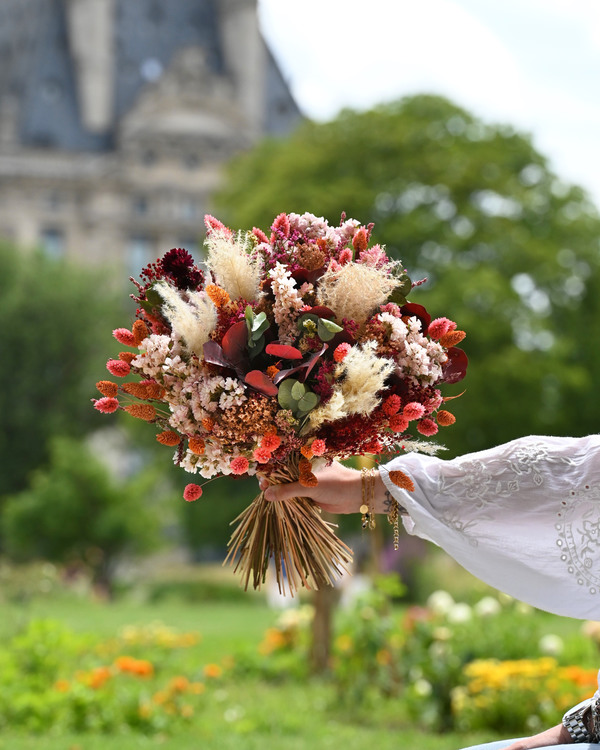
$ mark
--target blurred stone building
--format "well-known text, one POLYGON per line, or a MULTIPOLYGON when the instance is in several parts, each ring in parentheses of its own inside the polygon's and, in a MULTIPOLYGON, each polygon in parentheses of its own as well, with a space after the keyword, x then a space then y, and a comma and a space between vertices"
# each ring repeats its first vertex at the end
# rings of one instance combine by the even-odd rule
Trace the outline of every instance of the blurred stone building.
POLYGON ((210 206, 210 197, 220 181, 224 162, 265 135, 284 135, 298 123, 301 115, 259 31, 256 0, 0 0, 0 235, 23 247, 41 245, 52 255, 118 263, 131 274, 172 246, 196 250, 203 231, 203 215, 210 206))

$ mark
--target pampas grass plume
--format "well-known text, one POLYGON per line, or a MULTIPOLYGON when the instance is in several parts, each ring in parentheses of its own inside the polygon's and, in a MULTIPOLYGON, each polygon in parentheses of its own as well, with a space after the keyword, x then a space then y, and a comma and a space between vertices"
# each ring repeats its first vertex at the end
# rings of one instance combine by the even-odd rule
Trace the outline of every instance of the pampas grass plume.
POLYGON ((239 234, 236 240, 222 231, 213 231, 207 237, 205 242, 207 250, 206 264, 219 286, 229 294, 230 298, 234 300, 241 299, 248 301, 255 301, 258 297, 261 272, 260 263, 247 252, 243 235, 239 234))

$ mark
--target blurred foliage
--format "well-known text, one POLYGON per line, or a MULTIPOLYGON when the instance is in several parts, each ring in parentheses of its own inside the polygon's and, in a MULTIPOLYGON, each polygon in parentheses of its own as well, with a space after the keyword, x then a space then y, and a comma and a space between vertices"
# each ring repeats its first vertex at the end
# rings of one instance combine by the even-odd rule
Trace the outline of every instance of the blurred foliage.
POLYGON ((114 322, 122 306, 110 289, 112 280, 104 269, 99 283, 98 271, 86 271, 66 261, 58 261, 39 253, 20 251, 6 244, 0 246, 0 377, 0 412, 3 416, 0 434, 0 497, 21 490, 27 485, 29 473, 47 459, 49 438, 56 434, 80 436, 100 424, 100 415, 91 408, 90 398, 95 395, 94 383, 102 371, 114 322))
POLYGON ((117 480, 108 468, 96 458, 83 442, 72 439, 56 437, 50 441, 50 455, 48 466, 35 470, 29 488, 7 499, 2 518, 2 542, 7 556, 15 561, 44 560, 88 567, 95 583, 103 586, 110 595, 116 565, 123 555, 151 551, 159 542, 159 516, 156 499, 161 487, 156 472, 147 469, 127 479, 117 480))
POLYGON ((600 217, 582 189, 562 183, 527 137, 507 126, 486 124, 444 98, 417 95, 367 112, 345 111, 329 123, 306 122, 287 140, 267 140, 231 163, 224 188, 216 198, 217 216, 234 228, 269 227, 278 212, 311 212, 335 222, 343 211, 363 223, 375 222, 373 240, 386 244, 389 254, 401 259, 414 281, 427 276, 428 282, 412 291, 411 300, 426 306, 433 317, 450 316, 469 335, 462 346, 471 360, 466 381, 444 391, 446 396, 468 390, 464 397, 449 404, 459 421, 439 438, 454 454, 486 447, 529 433, 580 435, 597 431, 600 407, 593 390, 600 377, 600 266, 600 217))

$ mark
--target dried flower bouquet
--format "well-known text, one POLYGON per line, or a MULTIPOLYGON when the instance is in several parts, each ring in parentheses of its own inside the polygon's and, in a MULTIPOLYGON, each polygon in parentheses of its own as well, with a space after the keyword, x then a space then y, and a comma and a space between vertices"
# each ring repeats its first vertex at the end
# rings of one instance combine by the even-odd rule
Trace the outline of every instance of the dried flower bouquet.
MULTIPOLYGON (((102 395, 93 405, 106 414, 122 409, 158 427, 157 441, 175 448, 174 463, 207 479, 224 475, 265 474, 272 482, 295 481, 306 487, 317 484, 316 465, 357 455, 389 453, 423 447, 410 431, 429 437, 455 419, 443 406, 440 384, 458 382, 466 373, 467 357, 457 346, 465 335, 447 318, 432 319, 423 306, 406 301, 412 284, 400 262, 390 259, 382 246, 369 244, 372 228, 344 218, 336 228, 311 214, 279 214, 268 235, 258 229, 235 233, 207 215, 206 274, 184 249, 173 249, 142 271, 134 298, 139 306, 132 329, 116 329, 113 336, 128 349, 106 363, 110 373, 118 379, 134 374, 136 381, 100 381, 97 386, 102 395)), ((227 557, 241 572, 245 586, 260 587, 272 559, 281 591, 333 584, 351 560, 351 553, 307 497, 291 503, 267 503, 262 492, 237 520, 227 557)), ((190 502, 202 496, 202 486, 191 482, 183 493, 190 502)))

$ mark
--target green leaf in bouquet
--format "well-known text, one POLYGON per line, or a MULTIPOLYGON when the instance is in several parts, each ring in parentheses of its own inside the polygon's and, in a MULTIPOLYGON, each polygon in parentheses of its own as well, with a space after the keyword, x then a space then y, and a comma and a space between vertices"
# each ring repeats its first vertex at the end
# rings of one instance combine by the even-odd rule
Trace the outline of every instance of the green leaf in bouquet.
POLYGON ((317 406, 321 398, 315 393, 311 391, 307 391, 297 403, 298 411, 298 416, 303 416, 309 412, 317 406))
POLYGON ((307 391, 306 386, 298 381, 295 381, 292 387, 291 391, 291 395, 294 400, 298 401, 304 396, 307 391))
POLYGON ((297 323, 297 327, 303 332, 311 334, 316 332, 318 324, 319 319, 317 315, 310 313, 306 313, 300 317, 297 323))
POLYGON ((323 341, 330 341, 336 334, 344 329, 332 321, 319 317, 317 325, 317 331, 319 338, 323 341))
POLYGON ((407 299, 400 286, 395 288, 388 298, 388 303, 394 303, 401 307, 402 306, 407 303, 407 299))
POLYGON ((160 310, 163 304, 163 299, 161 295, 152 287, 145 291, 146 299, 139 302, 140 306, 147 312, 151 314, 156 309, 160 310))
POLYGON ((292 387, 299 382, 291 377, 281 382, 278 393, 278 402, 283 409, 287 409, 294 411, 297 401, 292 396, 292 387))
POLYGON ((259 354, 262 352, 265 346, 265 340, 262 336, 255 341, 251 340, 248 343, 248 348, 250 359, 254 359, 259 354))

